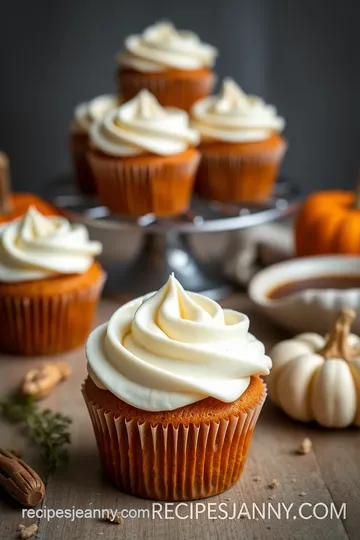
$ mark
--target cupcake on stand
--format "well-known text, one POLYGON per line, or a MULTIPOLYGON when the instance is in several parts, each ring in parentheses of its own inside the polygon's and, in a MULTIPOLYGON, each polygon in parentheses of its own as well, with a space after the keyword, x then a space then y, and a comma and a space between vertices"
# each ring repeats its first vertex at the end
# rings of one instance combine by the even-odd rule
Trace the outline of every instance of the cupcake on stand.
POLYGON ((142 34, 128 36, 125 41, 124 48, 118 55, 118 63, 117 74, 119 93, 126 101, 137 95, 141 89, 146 89, 154 95, 162 106, 178 107, 188 111, 194 102, 210 94, 214 87, 216 80, 215 74, 212 70, 218 52, 213 46, 203 43, 194 32, 178 30, 169 22, 160 22, 145 29, 142 34))
POLYGON ((201 197, 211 200, 235 203, 264 201, 271 195, 281 162, 288 144, 280 135, 285 125, 284 119, 279 116, 274 106, 268 105, 259 97, 246 95, 232 79, 226 78, 223 82, 219 95, 205 98, 197 102, 193 107, 191 113, 193 127, 200 133, 201 141, 199 149, 202 155, 196 182, 196 191, 201 197))

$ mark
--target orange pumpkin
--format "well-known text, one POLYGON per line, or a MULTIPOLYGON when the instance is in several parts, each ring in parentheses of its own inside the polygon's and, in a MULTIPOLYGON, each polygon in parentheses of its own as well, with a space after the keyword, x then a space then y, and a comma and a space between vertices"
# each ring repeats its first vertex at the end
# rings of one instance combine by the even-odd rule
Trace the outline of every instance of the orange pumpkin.
POLYGON ((297 256, 307 256, 323 254, 350 254, 360 255, 360 179, 355 193, 346 191, 337 191, 319 192, 309 196, 300 210, 295 225, 295 247, 297 256))
POLYGON ((44 215, 60 215, 60 212, 54 207, 32 193, 11 193, 10 186, 9 164, 7 156, 4 153, 0 152, 0 224, 22 216, 27 212, 29 206, 33 205, 44 215))

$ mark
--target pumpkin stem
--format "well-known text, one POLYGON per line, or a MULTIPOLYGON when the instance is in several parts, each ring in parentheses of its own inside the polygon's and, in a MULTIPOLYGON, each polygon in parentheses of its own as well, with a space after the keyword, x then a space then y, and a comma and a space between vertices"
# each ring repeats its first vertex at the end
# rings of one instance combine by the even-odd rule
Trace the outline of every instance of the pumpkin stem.
POLYGON ((11 207, 10 196, 11 192, 10 183, 10 176, 9 161, 5 153, 0 152, 0 213, 5 214, 11 212, 11 207))
POLYGON ((349 346, 348 339, 350 331, 351 325, 356 316, 355 312, 352 310, 344 307, 340 312, 329 334, 324 347, 317 352, 326 359, 335 358, 341 358, 347 361, 350 361, 354 355, 354 351, 349 346))
POLYGON ((353 206, 354 209, 360 210, 360 168, 358 171, 357 180, 355 190, 354 196, 355 195, 353 206))

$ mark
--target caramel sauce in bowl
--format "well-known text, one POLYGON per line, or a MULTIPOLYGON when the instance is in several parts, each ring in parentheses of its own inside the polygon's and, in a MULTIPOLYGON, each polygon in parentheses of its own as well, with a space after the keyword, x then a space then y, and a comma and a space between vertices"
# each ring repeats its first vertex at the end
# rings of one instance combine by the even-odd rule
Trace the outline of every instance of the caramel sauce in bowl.
POLYGON ((252 301, 265 313, 277 323, 293 333, 310 332, 326 333, 341 307, 349 307, 358 313, 353 329, 353 333, 360 333, 360 256, 327 255, 322 256, 298 258, 273 265, 262 270, 253 277, 249 285, 249 295, 252 301))

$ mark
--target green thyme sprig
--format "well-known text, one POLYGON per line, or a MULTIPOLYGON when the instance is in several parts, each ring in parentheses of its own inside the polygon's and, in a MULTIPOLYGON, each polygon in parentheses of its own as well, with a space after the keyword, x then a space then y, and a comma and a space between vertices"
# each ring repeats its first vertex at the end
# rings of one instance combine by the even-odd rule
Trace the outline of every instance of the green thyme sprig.
POLYGON ((23 435, 34 445, 38 448, 46 463, 48 473, 51 473, 60 466, 67 462, 68 458, 68 446, 71 441, 69 429, 72 420, 67 416, 49 409, 39 409, 32 397, 26 396, 22 396, 18 394, 13 394, 6 400, 0 401, 0 414, 11 424, 19 426, 23 435))

